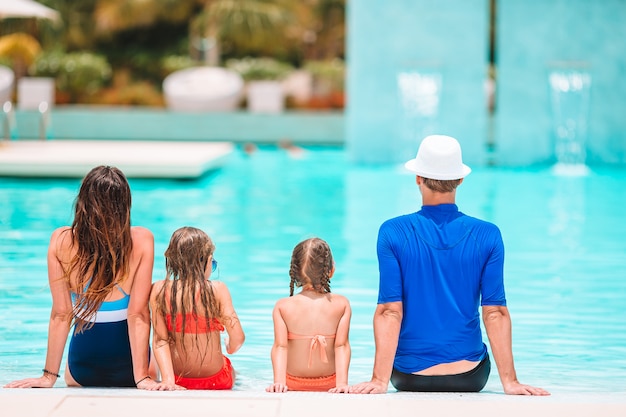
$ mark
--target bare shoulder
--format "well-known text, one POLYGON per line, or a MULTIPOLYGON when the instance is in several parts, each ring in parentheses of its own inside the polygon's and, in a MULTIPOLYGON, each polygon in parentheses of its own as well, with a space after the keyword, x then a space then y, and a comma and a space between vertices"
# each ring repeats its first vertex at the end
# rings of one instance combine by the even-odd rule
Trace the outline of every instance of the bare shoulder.
POLYGON ((289 309, 295 308, 294 299, 294 297, 285 297, 277 300, 274 305, 273 312, 281 315, 286 314, 285 312, 291 310, 289 309))
POLYGON ((150 296, 150 300, 154 302, 155 301, 162 290, 165 284, 165 280, 161 280, 155 282, 151 284, 150 296))
POLYGON ((59 235, 64 232, 71 230, 71 227, 69 226, 63 226, 59 227, 53 231, 53 236, 55 235, 59 235))
POLYGON ((165 280, 161 280, 154 282, 152 285, 152 293, 158 293, 164 286, 166 282, 165 280))
POLYGON ((293 303, 294 298, 292 297, 285 297, 277 300, 275 304, 275 309, 283 308, 284 307, 289 305, 293 303))
POLYGON ((340 304, 349 306, 350 304, 348 298, 342 295, 331 293, 331 301, 336 302, 340 304))
POLYGON ((210 280, 209 282, 214 293, 216 297, 230 297, 230 292, 227 285, 224 282, 215 280, 210 280))
POLYGON ((148 229, 144 227, 138 226, 134 226, 132 227, 131 228, 131 235, 134 241, 148 241, 152 242, 154 239, 153 233, 148 229))
POLYGON ((58 259, 70 260, 67 258, 71 256, 71 249, 73 240, 72 237, 71 228, 68 226, 64 226, 58 228, 54 230, 51 236, 48 251, 49 254, 53 254, 58 259))
POLYGON ((227 286, 224 282, 218 280, 214 280, 210 279, 209 282, 211 286, 214 291, 221 291, 225 290, 228 291, 228 287, 227 286))
POLYGON ((133 244, 133 248, 139 253, 153 253, 154 249, 154 237, 152 233, 149 229, 142 227, 137 226, 133 226, 131 229, 131 236, 133 244))
POLYGON ((63 226, 54 230, 51 236, 51 242, 55 242, 58 244, 69 244, 71 241, 71 233, 67 233, 71 231, 71 227, 67 226, 63 226))

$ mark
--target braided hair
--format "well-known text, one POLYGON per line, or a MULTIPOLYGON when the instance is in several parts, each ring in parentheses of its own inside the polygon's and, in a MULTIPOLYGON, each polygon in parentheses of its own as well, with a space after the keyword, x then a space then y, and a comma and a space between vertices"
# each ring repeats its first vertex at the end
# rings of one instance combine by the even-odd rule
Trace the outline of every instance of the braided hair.
POLYGON ((302 287, 308 284, 312 286, 314 290, 320 293, 331 293, 330 280, 334 266, 332 254, 328 243, 321 239, 317 238, 310 238, 299 243, 293 250, 289 274, 291 279, 290 284, 290 296, 293 296, 294 291, 294 287, 302 287))

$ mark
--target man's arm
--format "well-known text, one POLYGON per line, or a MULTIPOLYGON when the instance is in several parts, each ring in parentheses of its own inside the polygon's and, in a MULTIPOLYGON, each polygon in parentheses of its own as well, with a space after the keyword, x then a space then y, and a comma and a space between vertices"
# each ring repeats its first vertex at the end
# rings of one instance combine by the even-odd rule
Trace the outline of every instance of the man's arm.
POLYGON ((492 352, 504 390, 505 394, 528 395, 549 395, 549 393, 543 389, 522 384, 518 381, 514 365, 512 349, 512 329, 510 317, 507 306, 483 306, 482 312, 484 325, 488 336, 492 352))
POLYGON ((365 394, 386 393, 393 367, 393 363, 398 343, 403 314, 402 311, 402 302, 398 301, 378 305, 375 312, 374 317, 375 358, 372 378, 370 382, 365 382, 355 385, 350 388, 350 393, 360 393, 365 394))

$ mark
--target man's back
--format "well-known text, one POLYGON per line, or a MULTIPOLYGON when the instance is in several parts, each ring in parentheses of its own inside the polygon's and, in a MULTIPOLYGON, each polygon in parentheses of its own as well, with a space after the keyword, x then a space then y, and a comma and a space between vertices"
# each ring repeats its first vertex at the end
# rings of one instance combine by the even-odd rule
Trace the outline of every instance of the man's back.
POLYGON ((435 206, 424 206, 421 211, 389 220, 381 226, 378 243, 380 278, 379 304, 397 301, 403 302, 403 319, 394 366, 400 371, 410 373, 417 372, 434 365, 462 360, 480 361, 486 351, 480 330, 479 303, 490 305, 506 305, 503 283, 503 264, 504 252, 500 233, 496 225, 464 215, 454 204, 443 204, 435 206))

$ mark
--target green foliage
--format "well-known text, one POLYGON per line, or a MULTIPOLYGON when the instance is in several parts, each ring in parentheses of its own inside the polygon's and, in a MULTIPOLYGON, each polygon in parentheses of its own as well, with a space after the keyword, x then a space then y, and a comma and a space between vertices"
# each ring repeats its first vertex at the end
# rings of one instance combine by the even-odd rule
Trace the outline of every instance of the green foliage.
POLYGON ((293 71, 293 67, 289 64, 270 58, 257 58, 248 57, 241 59, 231 59, 226 62, 226 68, 236 71, 247 81, 258 80, 281 80, 285 78, 293 71))
POLYGON ((99 90, 111 76, 111 68, 107 61, 104 57, 87 52, 79 52, 64 54, 59 52, 43 53, 38 57, 29 70, 30 74, 34 76, 53 77, 59 90, 69 93, 73 97, 90 96, 99 90))
MULTIPOLYGON (((308 60, 321 60, 344 56, 345 0, 112 0, 38 0, 42 3, 58 10, 62 20, 56 23, 18 19, 6 19, 0 26, 0 34, 8 34, 25 30, 40 40, 46 55, 39 60, 50 62, 33 65, 32 75, 51 76, 56 78, 58 89, 64 92, 69 102, 94 102, 93 92, 109 80, 111 69, 100 71, 110 65, 115 74, 128 71, 128 84, 146 82, 159 90, 165 76, 176 70, 211 62, 216 66, 228 59, 251 56, 267 57, 299 67, 308 60), (93 62, 88 65, 75 60, 71 77, 66 69, 67 59, 60 53, 53 54, 50 49, 59 49, 65 52, 91 51, 96 56, 105 56, 107 61, 93 62), (199 47, 199 41, 212 41, 215 46, 209 49, 199 47)), ((289 73, 287 68, 263 62, 248 62, 244 61, 248 68, 241 70, 246 79, 280 79, 289 73)), ((343 85, 342 77, 332 77, 323 70, 313 69, 316 79, 334 79, 333 85, 343 85)), ((24 69, 30 66, 28 62, 23 65, 24 69)))
POLYGON ((131 70, 133 80, 145 80, 157 84, 162 82, 165 70, 161 66, 165 57, 188 54, 187 25, 178 25, 161 23, 150 27, 125 29, 111 34, 108 40, 99 42, 97 52, 106 56, 114 71, 125 69, 131 70))
POLYGON ((13 64, 13 60, 10 57, 0 56, 0 65, 4 66, 9 67, 11 68, 13 64))
POLYGON ((316 84, 323 84, 327 88, 333 91, 343 91, 345 82, 345 64, 343 60, 339 59, 334 59, 332 60, 312 61, 308 61, 304 64, 303 68, 311 73, 316 84))
POLYGON ((93 98, 93 104, 116 105, 140 106, 163 107, 164 103, 162 94, 155 86, 148 82, 144 81, 139 81, 120 85, 104 90, 93 98))
POLYGON ((172 73, 176 71, 198 66, 197 62, 191 58, 187 56, 175 55, 165 56, 161 61, 161 69, 163 78, 172 73))

